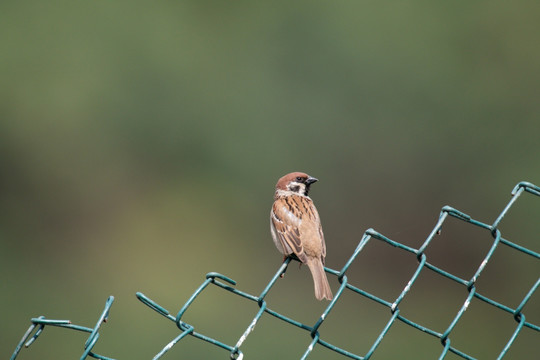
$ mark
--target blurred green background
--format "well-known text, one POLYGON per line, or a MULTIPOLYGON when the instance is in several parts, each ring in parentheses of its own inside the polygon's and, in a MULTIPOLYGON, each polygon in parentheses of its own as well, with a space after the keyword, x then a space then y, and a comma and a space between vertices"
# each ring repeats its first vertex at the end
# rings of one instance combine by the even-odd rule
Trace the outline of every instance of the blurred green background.
MULTIPOLYGON (((270 238, 268 219, 275 181, 289 171, 304 171, 320 179, 310 192, 322 217, 328 248, 327 266, 339 270, 347 261, 367 228, 371 227, 393 239, 418 248, 435 225, 441 206, 450 205, 491 224, 510 198, 512 186, 523 180, 539 184, 540 76, 539 3, 493 1, 439 3, 187 1, 183 2, 7 1, 0 3, 0 240, 1 292, 0 358, 8 358, 34 316, 71 320, 77 325, 94 326, 109 294, 117 298, 94 352, 119 359, 150 359, 179 332, 175 326, 137 301, 135 291, 141 291, 175 314, 211 270, 236 279, 239 289, 258 295, 282 261, 270 238)), ((365 354, 392 314, 386 309, 348 292, 321 328, 322 338, 357 354, 365 354)), ((353 283, 393 302, 418 265, 415 258, 373 240, 351 268, 348 279, 353 283)), ((512 317, 475 300, 452 334, 452 345, 480 359, 497 357, 516 327, 512 317)), ((208 335, 234 345, 259 307, 211 287, 183 318, 208 335)), ((425 272, 401 306, 403 315, 443 333, 467 296, 467 290, 425 272)), ((539 263, 512 251, 500 248, 478 282, 478 291, 515 308, 538 277, 539 263)), ((490 234, 451 220, 428 252, 429 261, 469 279, 490 247, 490 234)), ((248 359, 298 359, 311 341, 308 335, 265 315, 242 349, 248 359)), ((268 296, 269 307, 313 325, 327 303, 316 302, 307 268, 293 265, 268 296)), ((442 349, 437 339, 396 323, 373 359, 393 359, 409 353, 416 359, 435 359, 442 349)), ((79 359, 87 334, 49 327, 30 349, 22 351, 18 359, 79 359)), ((501 225, 505 237, 538 252, 540 200, 526 193, 501 225)), ((167 354, 166 359, 229 358, 226 352, 188 337, 167 354)), ((538 349, 539 333, 525 328, 506 358, 523 359, 538 349)), ((540 323, 540 299, 537 293, 525 309, 529 322, 540 323)), ((310 359, 342 359, 318 346, 310 359)), ((340 284, 331 276, 334 293, 340 284)))

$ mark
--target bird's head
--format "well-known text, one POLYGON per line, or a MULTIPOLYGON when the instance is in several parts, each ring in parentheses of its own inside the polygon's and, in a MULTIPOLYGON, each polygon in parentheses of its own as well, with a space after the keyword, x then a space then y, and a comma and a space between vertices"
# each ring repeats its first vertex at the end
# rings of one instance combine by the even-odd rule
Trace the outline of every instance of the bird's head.
POLYGON ((276 185, 276 191, 292 192, 301 195, 308 196, 310 185, 319 180, 305 173, 299 172, 293 172, 284 176, 279 179, 276 185))

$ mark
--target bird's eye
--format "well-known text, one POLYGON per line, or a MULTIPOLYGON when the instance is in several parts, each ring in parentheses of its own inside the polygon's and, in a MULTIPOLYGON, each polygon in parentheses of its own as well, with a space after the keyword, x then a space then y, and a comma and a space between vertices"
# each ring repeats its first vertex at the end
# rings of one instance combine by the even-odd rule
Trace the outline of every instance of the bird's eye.
POLYGON ((300 181, 298 182, 302 181, 302 177, 296 177, 296 181, 300 181))

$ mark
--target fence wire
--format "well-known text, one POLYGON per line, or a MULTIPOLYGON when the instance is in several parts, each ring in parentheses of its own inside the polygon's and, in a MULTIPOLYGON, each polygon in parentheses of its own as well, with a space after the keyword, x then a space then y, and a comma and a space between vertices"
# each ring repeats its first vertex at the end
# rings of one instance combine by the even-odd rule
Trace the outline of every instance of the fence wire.
MULTIPOLYGON (((540 276, 516 306, 505 305, 478 292, 476 282, 497 249, 504 246, 509 247, 530 258, 540 261, 540 254, 503 238, 499 226, 504 217, 524 192, 540 197, 540 187, 527 182, 519 182, 512 191, 512 197, 499 215, 491 225, 475 220, 465 213, 448 206, 443 207, 437 223, 421 247, 416 249, 390 239, 370 228, 366 231, 353 254, 340 270, 325 268, 327 273, 337 277, 340 286, 333 299, 316 322, 312 325, 305 324, 269 308, 265 298, 277 280, 286 270, 291 260, 287 258, 259 295, 254 295, 235 288, 237 282, 221 274, 213 272, 207 274, 205 279, 175 316, 166 309, 139 291, 136 295, 141 302, 176 325, 181 333, 164 346, 162 350, 154 356, 154 360, 163 358, 166 352, 179 343, 188 335, 220 348, 229 354, 231 359, 243 359, 241 348, 263 315, 268 314, 288 324, 303 330, 312 339, 300 360, 307 359, 316 346, 322 346, 347 358, 366 360, 371 358, 392 326, 397 322, 403 323, 417 330, 439 339, 442 348, 439 359, 444 359, 450 353, 471 360, 476 359, 452 345, 450 336, 473 299, 478 299, 496 309, 512 316, 516 323, 515 330, 496 359, 502 359, 507 353, 522 330, 528 328, 540 333, 540 325, 529 322, 523 311, 525 306, 540 286, 540 276), (365 247, 372 240, 381 241, 403 251, 414 254, 418 262, 416 270, 405 287, 396 299, 386 300, 350 284, 347 274, 348 269, 365 247), (362 355, 353 353, 321 339, 322 325, 339 303, 345 291, 350 291, 388 308, 391 317, 367 352, 362 355), (234 344, 228 344, 196 331, 195 326, 182 321, 182 317, 197 298, 210 284, 257 304, 259 309, 249 325, 234 344), (427 262, 426 250, 436 235, 440 233, 443 225, 449 216, 489 232, 493 239, 492 245, 471 279, 464 279, 427 262), (464 287, 468 292, 468 296, 449 325, 443 332, 439 332, 409 319, 401 315, 399 306, 414 285, 422 271, 431 271, 451 280, 464 287)), ((110 295, 95 326, 91 328, 72 324, 69 320, 56 320, 48 319, 43 316, 31 319, 31 324, 14 351, 11 360, 15 360, 22 348, 30 346, 43 331, 46 326, 60 327, 90 333, 84 345, 81 360, 90 357, 103 360, 115 360, 91 351, 99 338, 99 328, 107 319, 114 297, 110 295)))

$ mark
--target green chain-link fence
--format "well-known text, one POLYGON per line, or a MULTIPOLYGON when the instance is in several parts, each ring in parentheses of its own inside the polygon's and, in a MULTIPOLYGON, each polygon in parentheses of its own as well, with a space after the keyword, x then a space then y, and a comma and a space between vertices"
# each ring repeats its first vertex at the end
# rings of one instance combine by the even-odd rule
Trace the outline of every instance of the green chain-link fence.
MULTIPOLYGON (((388 238, 372 229, 366 231, 353 254, 340 270, 326 268, 327 273, 337 277, 340 286, 334 297, 318 320, 312 325, 305 324, 275 311, 269 308, 265 298, 279 277, 286 271, 291 259, 286 259, 270 281, 259 295, 253 295, 235 288, 235 281, 218 273, 208 273, 204 281, 175 316, 167 310, 140 292, 135 295, 139 300, 162 316, 173 322, 180 331, 179 335, 167 344, 153 359, 161 359, 165 353, 187 336, 191 336, 218 347, 229 353, 230 359, 243 359, 243 354, 241 348, 263 315, 268 314, 290 325, 302 329, 312 340, 300 359, 307 359, 312 352, 315 346, 322 346, 342 355, 346 358, 359 359, 369 359, 375 352, 393 325, 399 322, 439 339, 442 347, 439 359, 444 359, 450 352, 464 359, 474 359, 472 356, 454 347, 451 342, 451 334, 471 302, 475 298, 512 317, 515 321, 515 329, 498 356, 501 360, 506 354, 524 328, 529 328, 538 333, 540 341, 540 325, 529 322, 524 313, 524 308, 540 285, 540 276, 527 293, 523 295, 519 304, 506 305, 481 294, 476 287, 477 280, 488 264, 494 253, 501 247, 509 247, 536 261, 540 260, 540 254, 523 247, 504 238, 499 228, 502 219, 524 192, 540 196, 540 187, 527 182, 520 182, 512 191, 513 197, 492 224, 483 223, 472 218, 466 214, 448 206, 443 207, 437 223, 423 244, 419 249, 415 249, 388 238), (340 299, 347 290, 388 308, 392 316, 369 349, 365 354, 356 354, 323 340, 322 335, 324 321, 330 316, 333 309, 340 304, 340 299), (405 287, 396 299, 383 299, 349 283, 347 272, 351 265, 371 240, 381 241, 398 249, 414 255, 418 263, 416 270, 405 287), (189 307, 210 284, 257 304, 259 309, 249 325, 234 344, 227 344, 196 331, 195 326, 182 321, 182 317, 189 307), (464 279, 429 263, 425 252, 449 216, 489 232, 493 239, 490 249, 470 279, 464 279), (406 318, 400 312, 399 305, 407 295, 423 271, 430 271, 451 280, 467 290, 468 296, 453 319, 442 333, 406 318)), ((14 351, 11 360, 15 360, 23 347, 31 345, 43 331, 46 326, 55 326, 90 333, 80 360, 85 359, 89 356, 96 359, 109 360, 113 359, 91 352, 99 337, 99 329, 102 323, 106 321, 114 299, 112 296, 107 299, 105 307, 95 326, 91 328, 72 324, 69 320, 51 320, 42 316, 31 319, 31 325, 14 351)))

